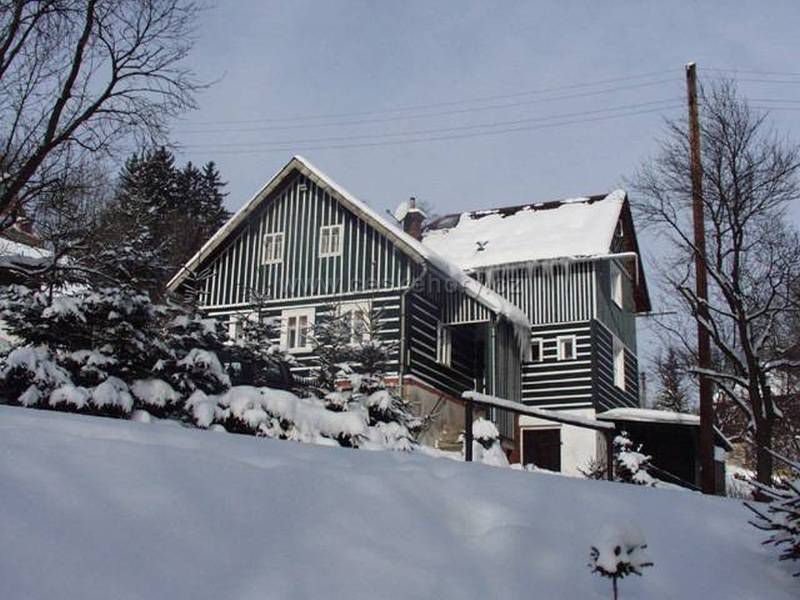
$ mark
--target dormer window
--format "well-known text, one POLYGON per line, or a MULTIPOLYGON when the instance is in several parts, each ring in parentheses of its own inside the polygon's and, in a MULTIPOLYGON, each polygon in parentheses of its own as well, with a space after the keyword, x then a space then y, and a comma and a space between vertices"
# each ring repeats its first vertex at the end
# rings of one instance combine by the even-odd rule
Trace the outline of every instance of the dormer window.
POLYGON ((343 225, 331 225, 321 227, 320 232, 320 238, 319 257, 328 257, 339 256, 342 252, 342 237, 343 225))

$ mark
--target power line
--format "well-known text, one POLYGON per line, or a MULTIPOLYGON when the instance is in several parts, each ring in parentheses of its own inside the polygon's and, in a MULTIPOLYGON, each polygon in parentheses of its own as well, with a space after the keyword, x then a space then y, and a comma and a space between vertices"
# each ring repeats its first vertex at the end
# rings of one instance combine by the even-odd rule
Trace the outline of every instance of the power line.
POLYGON ((716 68, 703 66, 702 70, 715 72, 732 73, 736 74, 740 73, 748 75, 772 76, 791 77, 800 77, 800 72, 765 71, 730 68, 716 68))
POLYGON ((330 127, 402 121, 443 116, 448 116, 489 110, 509 108, 562 100, 595 96, 612 93, 623 90, 636 89, 674 81, 670 79, 664 79, 656 81, 581 93, 563 95, 546 98, 539 98, 520 102, 490 105, 478 107, 471 107, 454 110, 435 112, 417 115, 406 115, 380 118, 313 124, 298 124, 278 126, 238 128, 209 129, 203 130, 177 130, 182 134, 231 133, 245 133, 257 131, 268 131, 330 127))
POLYGON ((559 91, 592 87, 599 85, 644 79, 677 71, 677 69, 668 69, 635 75, 597 80, 587 82, 548 87, 508 94, 477 97, 383 109, 341 113, 330 113, 326 114, 263 118, 246 120, 217 120, 199 121, 181 120, 189 124, 243 124, 330 119, 359 116, 367 116, 420 110, 478 102, 482 102, 509 99, 533 95, 539 95, 559 91))
POLYGON ((215 154, 241 155, 250 154, 259 154, 273 152, 291 152, 313 150, 323 150, 391 146, 470 138, 483 137, 523 131, 530 131, 556 127, 615 119, 632 116, 657 113, 682 107, 682 105, 677 104, 657 108, 635 111, 614 115, 609 115, 591 118, 567 120, 559 122, 509 128, 489 131, 436 136, 406 140, 391 140, 357 143, 336 144, 304 147, 290 146, 263 148, 251 150, 219 150, 215 154))
POLYGON ((664 99, 587 111, 583 111, 497 122, 427 129, 418 129, 400 132, 383 132, 367 134, 344 136, 334 136, 318 138, 287 140, 276 140, 268 142, 245 142, 194 144, 184 144, 182 148, 227 147, 257 147, 273 146, 277 144, 296 145, 315 143, 337 142, 398 137, 446 133, 471 130, 513 126, 528 123, 536 123, 561 120, 611 112, 628 111, 650 106, 679 102, 681 98, 668 98, 664 99))

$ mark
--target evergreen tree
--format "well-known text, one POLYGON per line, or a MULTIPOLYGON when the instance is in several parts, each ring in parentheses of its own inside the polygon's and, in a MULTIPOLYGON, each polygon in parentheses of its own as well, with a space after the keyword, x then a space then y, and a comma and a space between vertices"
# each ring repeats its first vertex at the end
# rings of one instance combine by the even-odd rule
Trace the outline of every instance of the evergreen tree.
POLYGON ((661 410, 676 412, 685 412, 689 409, 688 402, 688 395, 685 384, 686 373, 679 355, 673 346, 668 346, 666 356, 660 355, 656 361, 656 370, 660 385, 654 408, 661 410))
POLYGON ((649 470, 651 457, 642 453, 642 446, 635 447, 626 432, 622 432, 613 440, 614 452, 614 475, 616 481, 648 486, 655 486, 658 481, 650 475, 649 470))

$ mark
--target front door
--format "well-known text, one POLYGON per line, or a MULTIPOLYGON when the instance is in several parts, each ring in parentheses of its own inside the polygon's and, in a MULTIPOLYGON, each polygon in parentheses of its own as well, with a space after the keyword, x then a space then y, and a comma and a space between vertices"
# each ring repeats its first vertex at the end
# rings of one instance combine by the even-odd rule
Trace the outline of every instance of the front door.
POLYGON ((523 429, 522 434, 523 449, 522 456, 523 464, 533 464, 538 468, 559 472, 561 468, 561 451, 560 428, 552 428, 548 429, 523 429))

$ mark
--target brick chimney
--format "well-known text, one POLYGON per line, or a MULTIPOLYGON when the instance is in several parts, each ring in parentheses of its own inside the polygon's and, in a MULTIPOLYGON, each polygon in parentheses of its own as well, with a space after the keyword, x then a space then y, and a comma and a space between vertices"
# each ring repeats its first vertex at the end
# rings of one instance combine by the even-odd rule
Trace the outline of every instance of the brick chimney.
POLYGON ((415 197, 411 197, 408 202, 408 209, 402 221, 404 232, 418 240, 422 240, 422 224, 425 218, 425 213, 416 207, 416 201, 415 197))

